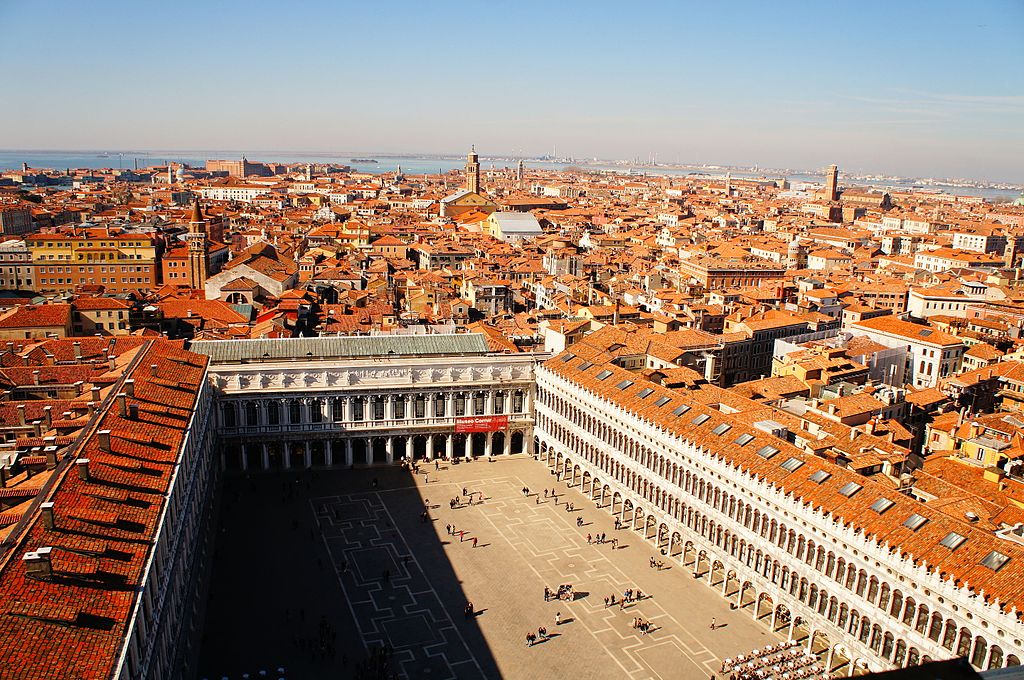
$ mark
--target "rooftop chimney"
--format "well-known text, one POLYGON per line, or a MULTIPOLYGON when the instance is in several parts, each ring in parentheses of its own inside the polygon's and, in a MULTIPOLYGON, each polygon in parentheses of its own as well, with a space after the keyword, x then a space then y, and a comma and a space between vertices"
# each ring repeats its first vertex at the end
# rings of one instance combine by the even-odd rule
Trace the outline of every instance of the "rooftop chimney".
POLYGON ((57 464, 57 452, 58 450, 56 446, 46 446, 43 450, 46 457, 46 463, 47 469, 52 470, 56 468, 57 464))
POLYGON ((43 432, 42 427, 42 422, 39 420, 34 420, 32 423, 35 438, 36 437, 41 437, 43 432))
POLYGON ((73 353, 76 360, 80 360, 82 357, 81 345, 80 341, 74 341, 73 344, 73 353))
POLYGON ((98 433, 100 450, 106 452, 111 452, 111 430, 100 430, 98 433))
POLYGON ((124 393, 131 397, 135 395, 135 380, 130 378, 124 381, 124 393))
POLYGON ((76 396, 82 394, 84 389, 84 381, 79 380, 72 384, 75 388, 76 396))
POLYGON ((55 529, 54 502, 47 502, 40 505, 40 507, 45 528, 52 530, 55 529))
POLYGON ((40 384, 40 371, 37 369, 32 371, 33 380, 33 384, 37 386, 40 384))
POLYGON ((19 419, 19 423, 22 427, 26 425, 25 409, 26 408, 24 404, 18 404, 17 407, 19 419))
POLYGON ((97 386, 92 386, 91 390, 91 394, 92 402, 101 402, 101 388, 97 386))
POLYGON ((127 410, 126 393, 118 393, 116 396, 116 400, 119 414, 122 418, 127 417, 127 410))
POLYGON ((90 481, 90 468, 89 470, 90 460, 85 458, 76 459, 75 463, 78 473, 79 478, 83 481, 90 481))
POLYGON ((23 557, 23 562, 26 568, 26 575, 37 578, 49 578, 52 574, 51 557, 52 547, 43 547, 35 551, 26 553, 23 557))
POLYGON ((52 409, 53 409, 52 405, 48 405, 43 408, 44 414, 44 420, 45 428, 48 432, 52 427, 52 409))
POLYGON ((9 477, 9 471, 7 466, 0 465, 0 488, 6 488, 9 477))
POLYGON ((116 357, 113 355, 108 355, 109 369, 111 370, 115 370, 116 368, 116 357))
POLYGON ((158 368, 159 370, 158 364, 150 364, 150 368, 152 377, 159 377, 158 368))

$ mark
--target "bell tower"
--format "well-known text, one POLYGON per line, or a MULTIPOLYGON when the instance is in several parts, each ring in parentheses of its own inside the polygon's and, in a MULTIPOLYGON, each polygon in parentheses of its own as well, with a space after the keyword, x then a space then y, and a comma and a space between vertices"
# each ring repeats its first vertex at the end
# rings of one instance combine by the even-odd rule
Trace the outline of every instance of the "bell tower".
POLYGON ((466 187, 468 191, 479 194, 480 192, 480 168, 477 154, 475 151, 474 145, 469 153, 465 168, 466 182, 466 187))
POLYGON ((206 229, 206 221, 201 211, 198 199, 194 203, 190 219, 187 237, 189 284, 196 289, 203 290, 208 274, 208 249, 206 229))

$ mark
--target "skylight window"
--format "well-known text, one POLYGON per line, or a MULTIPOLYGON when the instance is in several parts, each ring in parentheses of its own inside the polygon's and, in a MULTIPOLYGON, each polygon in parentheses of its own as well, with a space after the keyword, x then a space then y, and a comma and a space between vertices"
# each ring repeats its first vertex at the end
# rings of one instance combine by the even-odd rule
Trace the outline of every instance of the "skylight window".
POLYGON ((820 485, 826 481, 831 477, 831 474, 824 470, 818 470, 809 477, 809 480, 816 483, 820 485))
POLYGON ((789 472, 793 472, 803 465, 803 461, 800 460, 794 457, 790 457, 780 465, 781 467, 789 472))
POLYGON ((756 454, 766 459, 770 459, 775 455, 779 453, 779 449, 770 445, 766 445, 757 450, 756 454))
POLYGON ((596 380, 602 381, 606 379, 612 375, 612 371, 605 369, 596 374, 596 380))
POLYGON ((655 403, 655 405, 659 407, 663 406, 672 400, 668 397, 663 396, 658 399, 655 403))
POLYGON ((913 531, 917 531, 923 525, 928 522, 927 518, 915 513, 914 512, 902 525, 913 531))
POLYGON ((637 395, 639 399, 643 399, 651 395, 655 391, 651 388, 644 388, 637 395))
POLYGON ((870 507, 873 510, 879 514, 882 514, 895 505, 895 502, 889 499, 883 497, 876 500, 870 507))
POLYGON ((734 441, 734 443, 740 446, 744 446, 748 444, 753 441, 755 437, 749 433, 745 433, 738 436, 734 441))
POLYGON ((980 563, 996 572, 1009 561, 1010 557, 997 551, 991 551, 980 563))
POLYGON ((720 436, 726 433, 732 426, 727 423, 721 423, 715 427, 712 431, 715 435, 719 435, 720 436))
POLYGON ((940 544, 950 549, 951 551, 957 548, 967 540, 965 536, 960 535, 955 532, 949 532, 940 542, 940 544))
POLYGON ((694 425, 700 425, 704 423, 709 420, 710 420, 710 416, 706 414, 699 414, 690 421, 694 425))
POLYGON ((633 381, 626 379, 628 380, 623 380, 619 382, 615 387, 620 390, 624 390, 633 385, 634 383, 633 381))
POLYGON ((690 406, 685 404, 681 404, 674 409, 672 413, 676 416, 680 416, 684 414, 690 410, 690 406))
POLYGON ((585 361, 584 363, 579 366, 579 370, 584 370, 584 371, 590 368, 594 365, 593 363, 589 361, 585 361))
POLYGON ((854 482, 849 482, 841 487, 839 490, 840 494, 846 497, 851 497, 864 487, 854 482))
POLYGON ((566 363, 576 358, 575 354, 570 353, 561 358, 562 363, 566 363))

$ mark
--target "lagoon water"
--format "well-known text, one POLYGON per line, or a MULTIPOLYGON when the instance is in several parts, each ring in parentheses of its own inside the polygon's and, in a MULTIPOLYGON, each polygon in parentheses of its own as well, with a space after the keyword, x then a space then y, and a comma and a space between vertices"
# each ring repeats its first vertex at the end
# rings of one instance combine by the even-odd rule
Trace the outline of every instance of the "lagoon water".
MULTIPOLYGON (((139 169, 154 165, 165 165, 167 161, 202 168, 207 159, 239 158, 238 151, 210 150, 129 152, 93 151, 26 150, 22 151, 0 150, 0 170, 21 168, 23 162, 31 168, 50 169, 76 169, 133 168, 137 160, 139 169)), ((283 163, 331 163, 348 165, 361 172, 376 173, 394 172, 399 165, 406 175, 434 174, 463 168, 465 158, 435 158, 419 156, 369 156, 361 154, 340 154, 301 152, 253 152, 245 154, 250 160, 283 163), (352 158, 373 158, 378 163, 353 163, 352 158)), ((933 186, 928 189, 956 195, 978 196, 986 198, 1013 198, 1019 193, 1012 190, 945 186, 933 186)), ((634 168, 633 173, 681 176, 692 174, 705 174, 716 177, 724 177, 724 172, 717 169, 701 170, 659 168, 634 168)), ((548 161, 528 161, 526 166, 540 169, 561 170, 572 164, 548 161)), ((889 189, 908 189, 909 183, 890 182, 856 181, 857 184, 889 189)), ((791 174, 786 177, 792 182, 822 183, 822 175, 791 174)), ((509 160, 491 161, 485 158, 481 162, 482 169, 512 167, 515 162, 509 160)), ((587 164, 588 169, 625 173, 630 170, 627 166, 587 164)), ((734 178, 765 178, 763 174, 735 171, 731 173, 734 178)), ((778 175, 766 175, 772 180, 778 175)))

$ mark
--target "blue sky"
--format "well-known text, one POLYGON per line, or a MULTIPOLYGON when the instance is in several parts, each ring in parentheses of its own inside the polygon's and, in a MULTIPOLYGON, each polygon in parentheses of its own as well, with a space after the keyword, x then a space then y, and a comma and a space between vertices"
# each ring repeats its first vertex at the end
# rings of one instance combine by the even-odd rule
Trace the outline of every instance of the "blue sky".
POLYGON ((487 0, 473 2, 319 1, 40 2, 0 0, 0 81, 7 96, 0 110, 0 149, 193 149, 460 152, 473 143, 482 154, 524 153, 631 158, 770 166, 811 169, 837 162, 844 170, 1024 181, 1024 1, 894 2, 546 2, 487 0))

